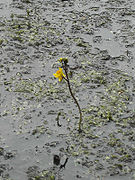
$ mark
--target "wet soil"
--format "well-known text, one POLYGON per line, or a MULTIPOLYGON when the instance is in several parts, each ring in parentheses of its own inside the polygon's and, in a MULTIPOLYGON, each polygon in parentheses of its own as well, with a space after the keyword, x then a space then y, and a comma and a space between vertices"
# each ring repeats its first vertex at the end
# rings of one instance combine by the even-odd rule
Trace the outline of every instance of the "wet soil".
POLYGON ((135 180, 135 50, 135 0, 71 0, 67 1, 57 0, 1 0, 0 3, 0 179, 5 180, 75 180, 79 179, 86 180, 135 180), (53 76, 60 65, 57 60, 61 57, 68 57, 70 68, 70 80, 73 91, 82 109, 83 115, 83 129, 82 133, 78 133, 78 127, 79 115, 78 110, 69 92, 66 82, 63 81, 59 83, 53 76))

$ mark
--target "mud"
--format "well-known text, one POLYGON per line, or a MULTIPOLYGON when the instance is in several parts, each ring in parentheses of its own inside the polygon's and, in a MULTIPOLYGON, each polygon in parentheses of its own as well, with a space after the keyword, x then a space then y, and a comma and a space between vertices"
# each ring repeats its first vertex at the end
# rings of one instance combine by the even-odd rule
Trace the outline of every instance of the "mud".
POLYGON ((5 180, 67 180, 71 179, 94 180, 135 180, 135 70, 135 4, 134 0, 73 0, 75 1, 47 0, 1 0, 0 3, 0 109, 0 179, 5 180), (69 57, 71 83, 73 91, 80 104, 83 114, 83 132, 79 134, 78 129, 79 114, 78 110, 69 92, 66 82, 59 83, 53 76, 60 65, 57 61, 61 57, 69 57), (55 155, 60 158, 58 163, 54 163, 54 159, 55 155))

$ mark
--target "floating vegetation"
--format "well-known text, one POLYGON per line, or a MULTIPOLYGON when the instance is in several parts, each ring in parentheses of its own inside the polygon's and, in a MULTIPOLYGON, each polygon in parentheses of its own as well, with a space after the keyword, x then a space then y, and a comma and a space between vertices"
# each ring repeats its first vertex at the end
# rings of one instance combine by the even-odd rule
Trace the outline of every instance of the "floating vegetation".
MULTIPOLYGON (((134 18, 135 12, 133 8, 135 5, 134 1, 123 0, 91 1, 77 1, 48 1, 15 0, 10 3, 4 2, 0 4, 1 15, 0 30, 0 76, 1 78, 0 87, 0 175, 2 180, 16 180, 18 176, 21 179, 45 180, 72 179, 76 178, 83 179, 105 179, 116 178, 135 179, 135 164, 134 166, 135 149, 134 145, 135 139, 135 106, 134 55, 134 41, 135 37, 134 24, 134 18), (54 61, 58 57, 68 57, 69 63, 68 73, 73 93, 80 105, 83 117, 83 128, 81 133, 78 132, 78 110, 75 106, 74 101, 71 97, 66 81, 57 83, 52 76, 52 71, 59 70, 59 63, 54 61), (53 158, 57 154, 61 159, 60 163, 54 163, 53 158), (69 158, 66 166, 64 166, 67 158, 69 158)), ((65 78, 65 72, 62 66, 59 75, 59 80, 65 78)))

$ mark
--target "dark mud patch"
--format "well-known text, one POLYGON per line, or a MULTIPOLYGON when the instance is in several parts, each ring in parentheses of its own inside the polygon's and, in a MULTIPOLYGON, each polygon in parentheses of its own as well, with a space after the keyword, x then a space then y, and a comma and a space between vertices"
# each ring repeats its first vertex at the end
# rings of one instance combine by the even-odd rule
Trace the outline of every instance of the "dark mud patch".
POLYGON ((134 26, 135 8, 134 10, 135 2, 125 0, 121 1, 117 0, 85 1, 48 1, 15 0, 11 1, 2 1, 0 5, 1 12, 0 31, 0 112, 0 178, 12 180, 40 180, 44 179, 49 180, 64 180, 75 179, 92 180, 103 179, 128 180, 135 179, 135 85, 135 55, 134 48, 135 30, 134 26), (71 84, 74 92, 82 108, 83 114, 83 132, 78 134, 78 125, 79 115, 76 107, 70 96, 67 86, 65 82, 59 83, 54 79, 53 74, 59 66, 57 59, 61 57, 69 57, 71 84), (60 157, 60 162, 54 163, 54 156, 60 157))

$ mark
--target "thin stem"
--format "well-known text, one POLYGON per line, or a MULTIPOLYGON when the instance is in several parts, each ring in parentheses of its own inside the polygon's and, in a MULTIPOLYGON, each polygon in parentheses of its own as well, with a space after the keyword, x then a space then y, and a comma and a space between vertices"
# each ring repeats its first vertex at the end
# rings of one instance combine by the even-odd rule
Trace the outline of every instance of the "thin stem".
POLYGON ((82 118, 82 114, 80 106, 72 91, 70 84, 70 83, 67 70, 66 64, 64 64, 64 67, 63 67, 65 71, 66 77, 67 78, 64 78, 67 82, 69 89, 70 93, 76 104, 79 110, 80 117, 79 124, 79 132, 83 131, 81 129, 82 118))

